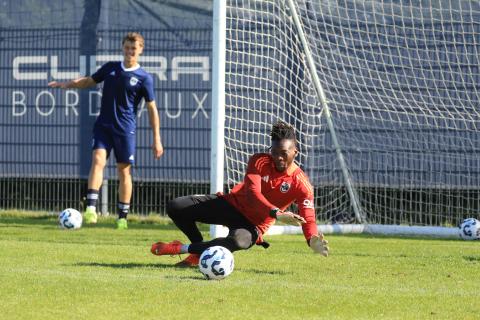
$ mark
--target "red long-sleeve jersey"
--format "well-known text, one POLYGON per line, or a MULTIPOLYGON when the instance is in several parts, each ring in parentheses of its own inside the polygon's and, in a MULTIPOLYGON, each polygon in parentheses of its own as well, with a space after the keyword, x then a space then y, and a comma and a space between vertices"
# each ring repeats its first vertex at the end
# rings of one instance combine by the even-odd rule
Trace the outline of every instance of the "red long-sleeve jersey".
POLYGON ((252 156, 249 161, 247 171, 243 182, 236 185, 229 194, 224 195, 225 199, 245 216, 251 223, 255 225, 263 235, 276 220, 270 216, 270 211, 274 208, 279 208, 284 211, 291 203, 295 202, 298 207, 298 214, 303 217, 306 221, 302 226, 303 233, 307 241, 314 235, 318 235, 314 206, 314 198, 313 189, 305 173, 297 165, 293 163, 283 172, 278 172, 275 167, 271 155, 264 153, 259 153, 252 156))

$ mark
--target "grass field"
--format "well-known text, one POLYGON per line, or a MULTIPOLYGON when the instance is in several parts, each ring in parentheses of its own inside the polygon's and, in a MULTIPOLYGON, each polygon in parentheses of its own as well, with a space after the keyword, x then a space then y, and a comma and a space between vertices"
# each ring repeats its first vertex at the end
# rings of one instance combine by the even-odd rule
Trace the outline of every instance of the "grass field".
POLYGON ((206 281, 196 269, 180 269, 173 266, 179 257, 155 257, 149 251, 151 243, 161 240, 186 239, 172 224, 132 222, 128 231, 113 230, 113 220, 103 220, 95 227, 85 227, 77 231, 64 231, 57 229, 55 218, 42 216, 21 217, 0 212, 0 319, 271 319, 480 319, 480 242, 370 237, 366 236, 330 236, 331 256, 326 258, 310 253, 302 236, 297 235, 268 237, 272 246, 267 250, 257 246, 248 251, 235 253, 235 269, 231 276, 222 281, 206 281))

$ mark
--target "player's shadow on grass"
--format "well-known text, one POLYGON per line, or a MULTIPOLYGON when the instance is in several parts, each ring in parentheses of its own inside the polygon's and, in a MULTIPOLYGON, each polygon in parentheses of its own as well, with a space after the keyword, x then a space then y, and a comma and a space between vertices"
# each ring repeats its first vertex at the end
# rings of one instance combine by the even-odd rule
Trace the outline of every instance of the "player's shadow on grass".
POLYGON ((463 256, 462 258, 467 261, 472 262, 476 262, 480 263, 480 256, 463 256))
POLYGON ((181 268, 173 264, 153 263, 107 263, 87 262, 89 263, 84 262, 80 262, 72 265, 75 265, 73 266, 90 267, 101 267, 106 268, 123 269, 146 268, 167 268, 177 269, 181 268))
MULTIPOLYGON (((124 269, 147 268, 162 268, 177 269, 181 269, 185 270, 185 268, 177 266, 173 264, 155 263, 110 263, 88 262, 80 262, 73 264, 74 266, 85 267, 97 267, 119 269, 124 269)), ((281 270, 265 270, 250 268, 238 268, 237 270, 242 272, 259 274, 274 275, 284 275, 293 274, 293 272, 288 272, 281 270)), ((187 277, 190 279, 204 279, 201 277, 198 278, 194 277, 187 277)))
MULTIPOLYGON (((183 270, 194 269, 198 270, 198 268, 190 268, 180 267, 173 264, 155 263, 115 263, 79 262, 80 263, 73 264, 73 266, 86 267, 99 267, 103 268, 124 269, 146 268, 167 269, 172 269, 183 270)), ((249 273, 278 276, 289 275, 293 274, 293 272, 288 272, 281 270, 264 270, 249 268, 238 268, 237 271, 249 273)), ((170 275, 165 278, 173 278, 181 280, 195 280, 204 281, 205 279, 202 275, 196 276, 174 275, 170 275)))
MULTIPOLYGON (((73 265, 76 266, 101 267, 106 268, 122 269, 145 268, 160 268, 179 269, 186 270, 186 268, 177 266, 171 264, 155 263, 100 263, 92 262, 88 263, 81 262, 73 265)), ((172 275, 170 276, 166 276, 166 278, 177 278, 181 280, 204 280, 204 276, 178 276, 172 275)))
POLYGON ((247 269, 239 268, 236 270, 238 271, 250 273, 260 274, 271 275, 282 275, 295 274, 292 272, 288 272, 281 270, 264 270, 248 268, 247 269))
POLYGON ((189 280, 204 281, 207 279, 202 275, 196 276, 182 276, 172 275, 168 275, 164 277, 168 279, 189 280))

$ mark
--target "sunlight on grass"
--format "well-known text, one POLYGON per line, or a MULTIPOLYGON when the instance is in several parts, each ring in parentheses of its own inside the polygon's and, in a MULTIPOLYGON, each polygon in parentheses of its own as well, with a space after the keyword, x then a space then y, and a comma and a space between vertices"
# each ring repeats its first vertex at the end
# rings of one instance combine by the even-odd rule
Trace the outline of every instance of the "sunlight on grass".
MULTIPOLYGON (((114 230, 114 217, 104 218, 98 226, 86 226, 77 231, 58 230, 55 216, 44 214, 28 214, 24 217, 18 212, 0 212, 0 309, 4 319, 242 319, 249 317, 265 319, 476 319, 480 311, 478 300, 478 283, 472 280, 480 277, 480 242, 467 242, 455 240, 411 239, 363 236, 330 236, 331 256, 327 258, 312 254, 301 235, 273 236, 267 238, 272 245, 268 250, 256 246, 250 250, 235 253, 235 269, 232 275, 223 281, 207 281, 196 268, 181 269, 174 266, 180 257, 159 257, 149 254, 150 245, 159 240, 187 239, 168 220, 152 217, 132 219, 127 231, 114 230)), ((202 226, 202 233, 208 238, 208 226, 202 226)))

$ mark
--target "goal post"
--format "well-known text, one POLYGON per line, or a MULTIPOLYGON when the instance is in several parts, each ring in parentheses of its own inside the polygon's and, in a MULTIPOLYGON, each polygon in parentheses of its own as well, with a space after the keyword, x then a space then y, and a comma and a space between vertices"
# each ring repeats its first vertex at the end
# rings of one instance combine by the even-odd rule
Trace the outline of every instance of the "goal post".
MULTIPOLYGON (((478 38, 480 31, 480 4, 471 1, 405 2, 380 1, 246 0, 215 0, 224 4, 225 21, 224 64, 217 71, 224 71, 223 114, 222 129, 223 143, 225 178, 221 185, 230 188, 242 180, 249 156, 257 152, 265 152, 270 145, 269 132, 273 123, 281 119, 295 126, 298 134, 300 155, 296 160, 308 175, 315 189, 315 205, 320 229, 326 232, 356 232, 423 235, 452 237, 457 234, 455 226, 466 217, 480 218, 480 45, 478 38)), ((275 226, 271 233, 301 232, 299 228, 275 226)), ((214 41, 214 72, 215 68, 215 48, 218 44, 214 41)))
MULTIPOLYGON (((212 57, 213 61, 212 68, 212 109, 211 132, 211 173, 210 178, 211 182, 210 189, 211 194, 224 191, 224 133, 225 111, 225 60, 226 26, 226 0, 214 0, 213 15, 213 36, 212 57)), ((210 225, 210 236, 217 237, 226 233, 225 227, 217 225, 210 225)))

